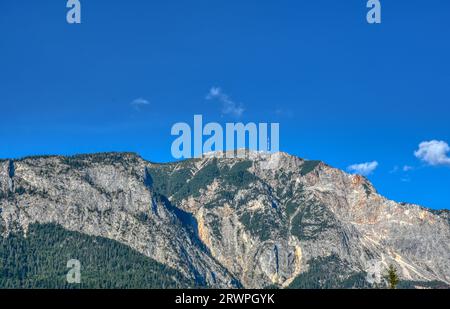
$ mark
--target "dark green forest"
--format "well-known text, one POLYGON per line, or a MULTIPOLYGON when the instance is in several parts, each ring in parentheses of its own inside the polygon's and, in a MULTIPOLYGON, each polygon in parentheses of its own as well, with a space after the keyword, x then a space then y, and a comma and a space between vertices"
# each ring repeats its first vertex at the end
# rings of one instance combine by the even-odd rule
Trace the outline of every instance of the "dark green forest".
POLYGON ((30 226, 26 237, 21 233, 11 234, 6 238, 0 238, 0 288, 49 288, 53 289, 66 288, 72 289, 87 288, 138 288, 142 289, 157 288, 185 288, 194 287, 195 283, 187 279, 180 273, 151 259, 124 245, 115 241, 99 237, 90 236, 76 232, 72 232, 53 224, 45 225, 34 224, 30 226), (78 259, 81 264, 81 284, 67 284, 66 276, 70 269, 67 266, 67 262, 72 259, 78 259))
POLYGON ((335 255, 332 255, 324 258, 316 258, 309 261, 309 270, 296 277, 289 287, 292 289, 338 289, 361 288, 372 288, 365 279, 366 277, 366 273, 360 272, 354 273, 350 276, 338 275, 347 273, 349 266, 335 255))

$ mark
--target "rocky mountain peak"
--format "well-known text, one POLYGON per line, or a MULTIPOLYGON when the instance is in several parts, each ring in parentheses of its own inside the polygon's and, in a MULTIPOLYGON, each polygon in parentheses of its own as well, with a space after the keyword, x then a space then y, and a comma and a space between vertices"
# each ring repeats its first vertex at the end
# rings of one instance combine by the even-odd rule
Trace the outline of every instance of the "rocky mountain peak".
POLYGON ((56 224, 67 230, 94 236, 101 236, 121 243, 161 263, 177 270, 185 276, 203 285, 213 287, 240 287, 259 288, 268 286, 289 287, 311 286, 360 287, 373 285, 389 264, 396 265, 404 282, 439 282, 445 285, 450 284, 450 230, 448 211, 432 211, 416 205, 399 204, 378 194, 367 178, 357 175, 351 175, 320 162, 301 159, 284 153, 267 154, 248 151, 244 157, 228 158, 210 154, 203 158, 163 164, 149 162, 132 153, 103 153, 68 157, 60 156, 36 157, 0 161, 0 232, 5 237, 13 231, 26 231, 31 224, 56 224), (324 279, 320 282, 314 279, 318 271, 324 279))

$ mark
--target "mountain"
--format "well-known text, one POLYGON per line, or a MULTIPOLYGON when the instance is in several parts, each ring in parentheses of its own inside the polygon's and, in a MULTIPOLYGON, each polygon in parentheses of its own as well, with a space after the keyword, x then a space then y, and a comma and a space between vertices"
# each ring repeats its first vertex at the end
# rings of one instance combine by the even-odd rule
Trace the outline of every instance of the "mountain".
MULTIPOLYGON (((308 161, 283 153, 268 154, 250 152, 235 158, 217 158, 217 154, 209 154, 203 158, 165 164, 151 163, 132 153, 107 153, 67 157, 53 156, 0 161, 0 229, 2 248, 0 259, 4 277, 8 274, 8 285, 14 287, 45 286, 51 277, 60 282, 56 287, 64 287, 67 258, 79 259, 82 265, 82 277, 89 281, 83 287, 155 287, 154 278, 161 281, 160 287, 264 288, 367 288, 380 286, 380 279, 389 265, 397 267, 402 287, 450 287, 450 215, 448 210, 434 211, 415 205, 393 202, 381 196, 367 179, 358 175, 351 175, 318 161, 308 161), (144 276, 132 271, 133 264, 154 275, 144 276), (93 265, 111 265, 103 272, 93 265), (47 278, 39 284, 33 284, 33 278, 47 278), (120 273, 112 279, 111 271, 120 273), (113 279, 120 283, 106 283, 113 279)), ((0 280, 0 285, 6 286, 5 280, 0 280)))

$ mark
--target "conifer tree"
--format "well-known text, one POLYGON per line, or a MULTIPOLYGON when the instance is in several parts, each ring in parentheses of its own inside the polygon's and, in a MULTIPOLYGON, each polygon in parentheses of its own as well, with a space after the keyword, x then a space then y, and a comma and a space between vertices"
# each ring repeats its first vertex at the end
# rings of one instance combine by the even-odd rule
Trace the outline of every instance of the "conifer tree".
POLYGON ((388 285, 390 289, 396 289, 399 282, 399 278, 398 276, 396 267, 392 264, 391 264, 388 269, 387 272, 387 276, 385 277, 387 281, 388 285))

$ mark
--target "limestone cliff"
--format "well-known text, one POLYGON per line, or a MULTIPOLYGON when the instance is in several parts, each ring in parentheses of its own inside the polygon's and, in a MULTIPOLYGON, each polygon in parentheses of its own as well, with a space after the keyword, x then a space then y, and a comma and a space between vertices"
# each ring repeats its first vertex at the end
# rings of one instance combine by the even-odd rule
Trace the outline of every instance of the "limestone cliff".
MULTIPOLYGON (((122 243, 180 272, 206 286, 224 288, 260 288, 270 286, 287 287, 299 281, 321 264, 333 262, 340 269, 334 275, 343 285, 357 277, 361 280, 353 287, 371 286, 390 263, 396 265, 402 280, 414 282, 440 282, 445 285, 450 284, 450 228, 448 211, 432 211, 416 205, 400 204, 380 196, 368 180, 361 176, 351 175, 318 161, 308 161, 283 153, 269 155, 251 153, 245 158, 219 159, 214 156, 168 164, 157 164, 146 161, 133 153, 108 153, 69 157, 53 156, 0 161, 0 232, 4 236, 15 230, 26 230, 31 223, 55 223, 68 230, 111 239, 122 243)), ((325 267, 332 273, 334 267, 325 267)))

